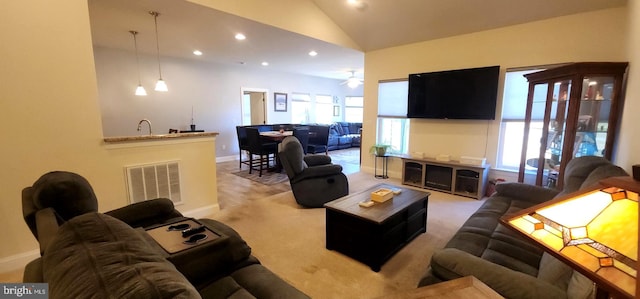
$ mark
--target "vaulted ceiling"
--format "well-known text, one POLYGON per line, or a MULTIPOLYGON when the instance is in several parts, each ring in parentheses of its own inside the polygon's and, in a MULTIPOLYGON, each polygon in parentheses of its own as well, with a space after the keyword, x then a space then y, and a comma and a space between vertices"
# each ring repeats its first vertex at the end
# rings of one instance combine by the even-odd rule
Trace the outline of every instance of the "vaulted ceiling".
MULTIPOLYGON (((90 20, 94 46, 133 50, 133 41, 129 30, 139 31, 138 46, 141 52, 155 56, 156 49, 153 17, 148 12, 159 11, 158 23, 161 54, 168 56, 201 60, 223 64, 234 64, 249 68, 265 68, 260 64, 264 61, 269 63, 267 67, 273 70, 346 80, 352 70, 361 78, 364 66, 364 52, 423 41, 470 33, 566 15, 626 5, 627 0, 447 0, 355 0, 356 5, 349 5, 347 0, 310 0, 354 41, 362 51, 343 47, 182 0, 89 0, 90 20), (248 37, 243 41, 237 41, 233 37, 239 31, 248 37), (203 56, 195 56, 191 53, 195 48, 203 52, 203 56), (314 58, 307 55, 312 49, 319 54, 314 58)), ((284 17, 296 11, 282 12, 284 17)))

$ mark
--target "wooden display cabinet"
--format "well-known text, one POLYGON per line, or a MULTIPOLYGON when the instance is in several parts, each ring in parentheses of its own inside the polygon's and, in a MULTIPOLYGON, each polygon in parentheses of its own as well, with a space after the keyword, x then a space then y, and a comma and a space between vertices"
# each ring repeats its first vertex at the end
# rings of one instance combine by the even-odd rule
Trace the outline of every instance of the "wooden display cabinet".
POLYGON ((611 159, 612 151, 616 138, 616 129, 621 108, 620 97, 622 93, 623 81, 628 62, 584 62, 569 64, 525 75, 529 83, 525 120, 524 136, 519 174, 519 182, 525 182, 525 176, 534 175, 535 185, 562 188, 564 170, 568 162, 574 157, 587 156, 599 156, 611 159), (529 144, 530 134, 540 134, 539 149, 529 144))

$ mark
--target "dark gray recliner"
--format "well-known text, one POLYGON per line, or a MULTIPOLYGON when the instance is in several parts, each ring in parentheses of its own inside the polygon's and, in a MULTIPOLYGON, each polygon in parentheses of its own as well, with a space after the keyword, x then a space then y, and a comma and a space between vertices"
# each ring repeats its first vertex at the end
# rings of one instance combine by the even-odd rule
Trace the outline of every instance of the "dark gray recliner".
POLYGON ((293 193, 297 203, 303 206, 312 208, 321 207, 327 202, 331 201, 348 194, 349 190, 347 177, 342 171, 342 165, 331 164, 331 157, 324 155, 304 155, 302 145, 296 137, 291 136, 285 138, 279 146, 278 154, 283 167, 288 175, 293 193))
POLYGON ((251 249, 234 229, 213 219, 198 219, 199 222, 220 236, 217 240, 175 253, 170 254, 161 247, 142 228, 155 227, 178 221, 186 220, 169 199, 160 198, 137 203, 104 213, 97 213, 98 203, 92 187, 87 180, 78 174, 62 171, 55 171, 44 174, 31 186, 24 188, 22 195, 23 213, 25 221, 40 244, 42 256, 26 265, 23 278, 24 282, 49 283, 49 298, 302 298, 310 298, 265 267, 251 253, 251 249))

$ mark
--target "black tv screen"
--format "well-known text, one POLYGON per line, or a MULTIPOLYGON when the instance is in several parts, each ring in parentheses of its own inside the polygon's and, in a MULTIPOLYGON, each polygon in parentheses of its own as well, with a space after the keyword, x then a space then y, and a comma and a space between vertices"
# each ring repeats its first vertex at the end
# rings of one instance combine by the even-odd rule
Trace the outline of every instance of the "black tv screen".
POLYGON ((415 74, 409 74, 407 118, 449 119, 470 119, 493 120, 495 116, 500 66, 485 67, 415 74))

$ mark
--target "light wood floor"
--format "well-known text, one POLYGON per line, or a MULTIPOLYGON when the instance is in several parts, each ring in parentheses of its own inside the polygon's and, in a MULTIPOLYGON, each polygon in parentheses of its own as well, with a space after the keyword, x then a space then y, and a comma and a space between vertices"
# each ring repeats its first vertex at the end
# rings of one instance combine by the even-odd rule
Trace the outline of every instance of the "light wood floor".
MULTIPOLYGON (((239 205, 246 202, 269 196, 290 190, 290 186, 288 182, 268 186, 231 174, 239 170, 238 161, 230 161, 228 162, 217 163, 218 198, 221 209, 235 205, 239 205)), ((352 148, 350 149, 338 150, 329 152, 333 163, 339 164, 343 166, 343 172, 346 174, 354 173, 360 171, 360 164, 359 162, 360 148, 352 148)), ((19 269, 13 271, 0 273, 0 282, 7 283, 11 283, 22 282, 23 269, 19 269)), ((245 164, 244 169, 247 169, 245 164)))

